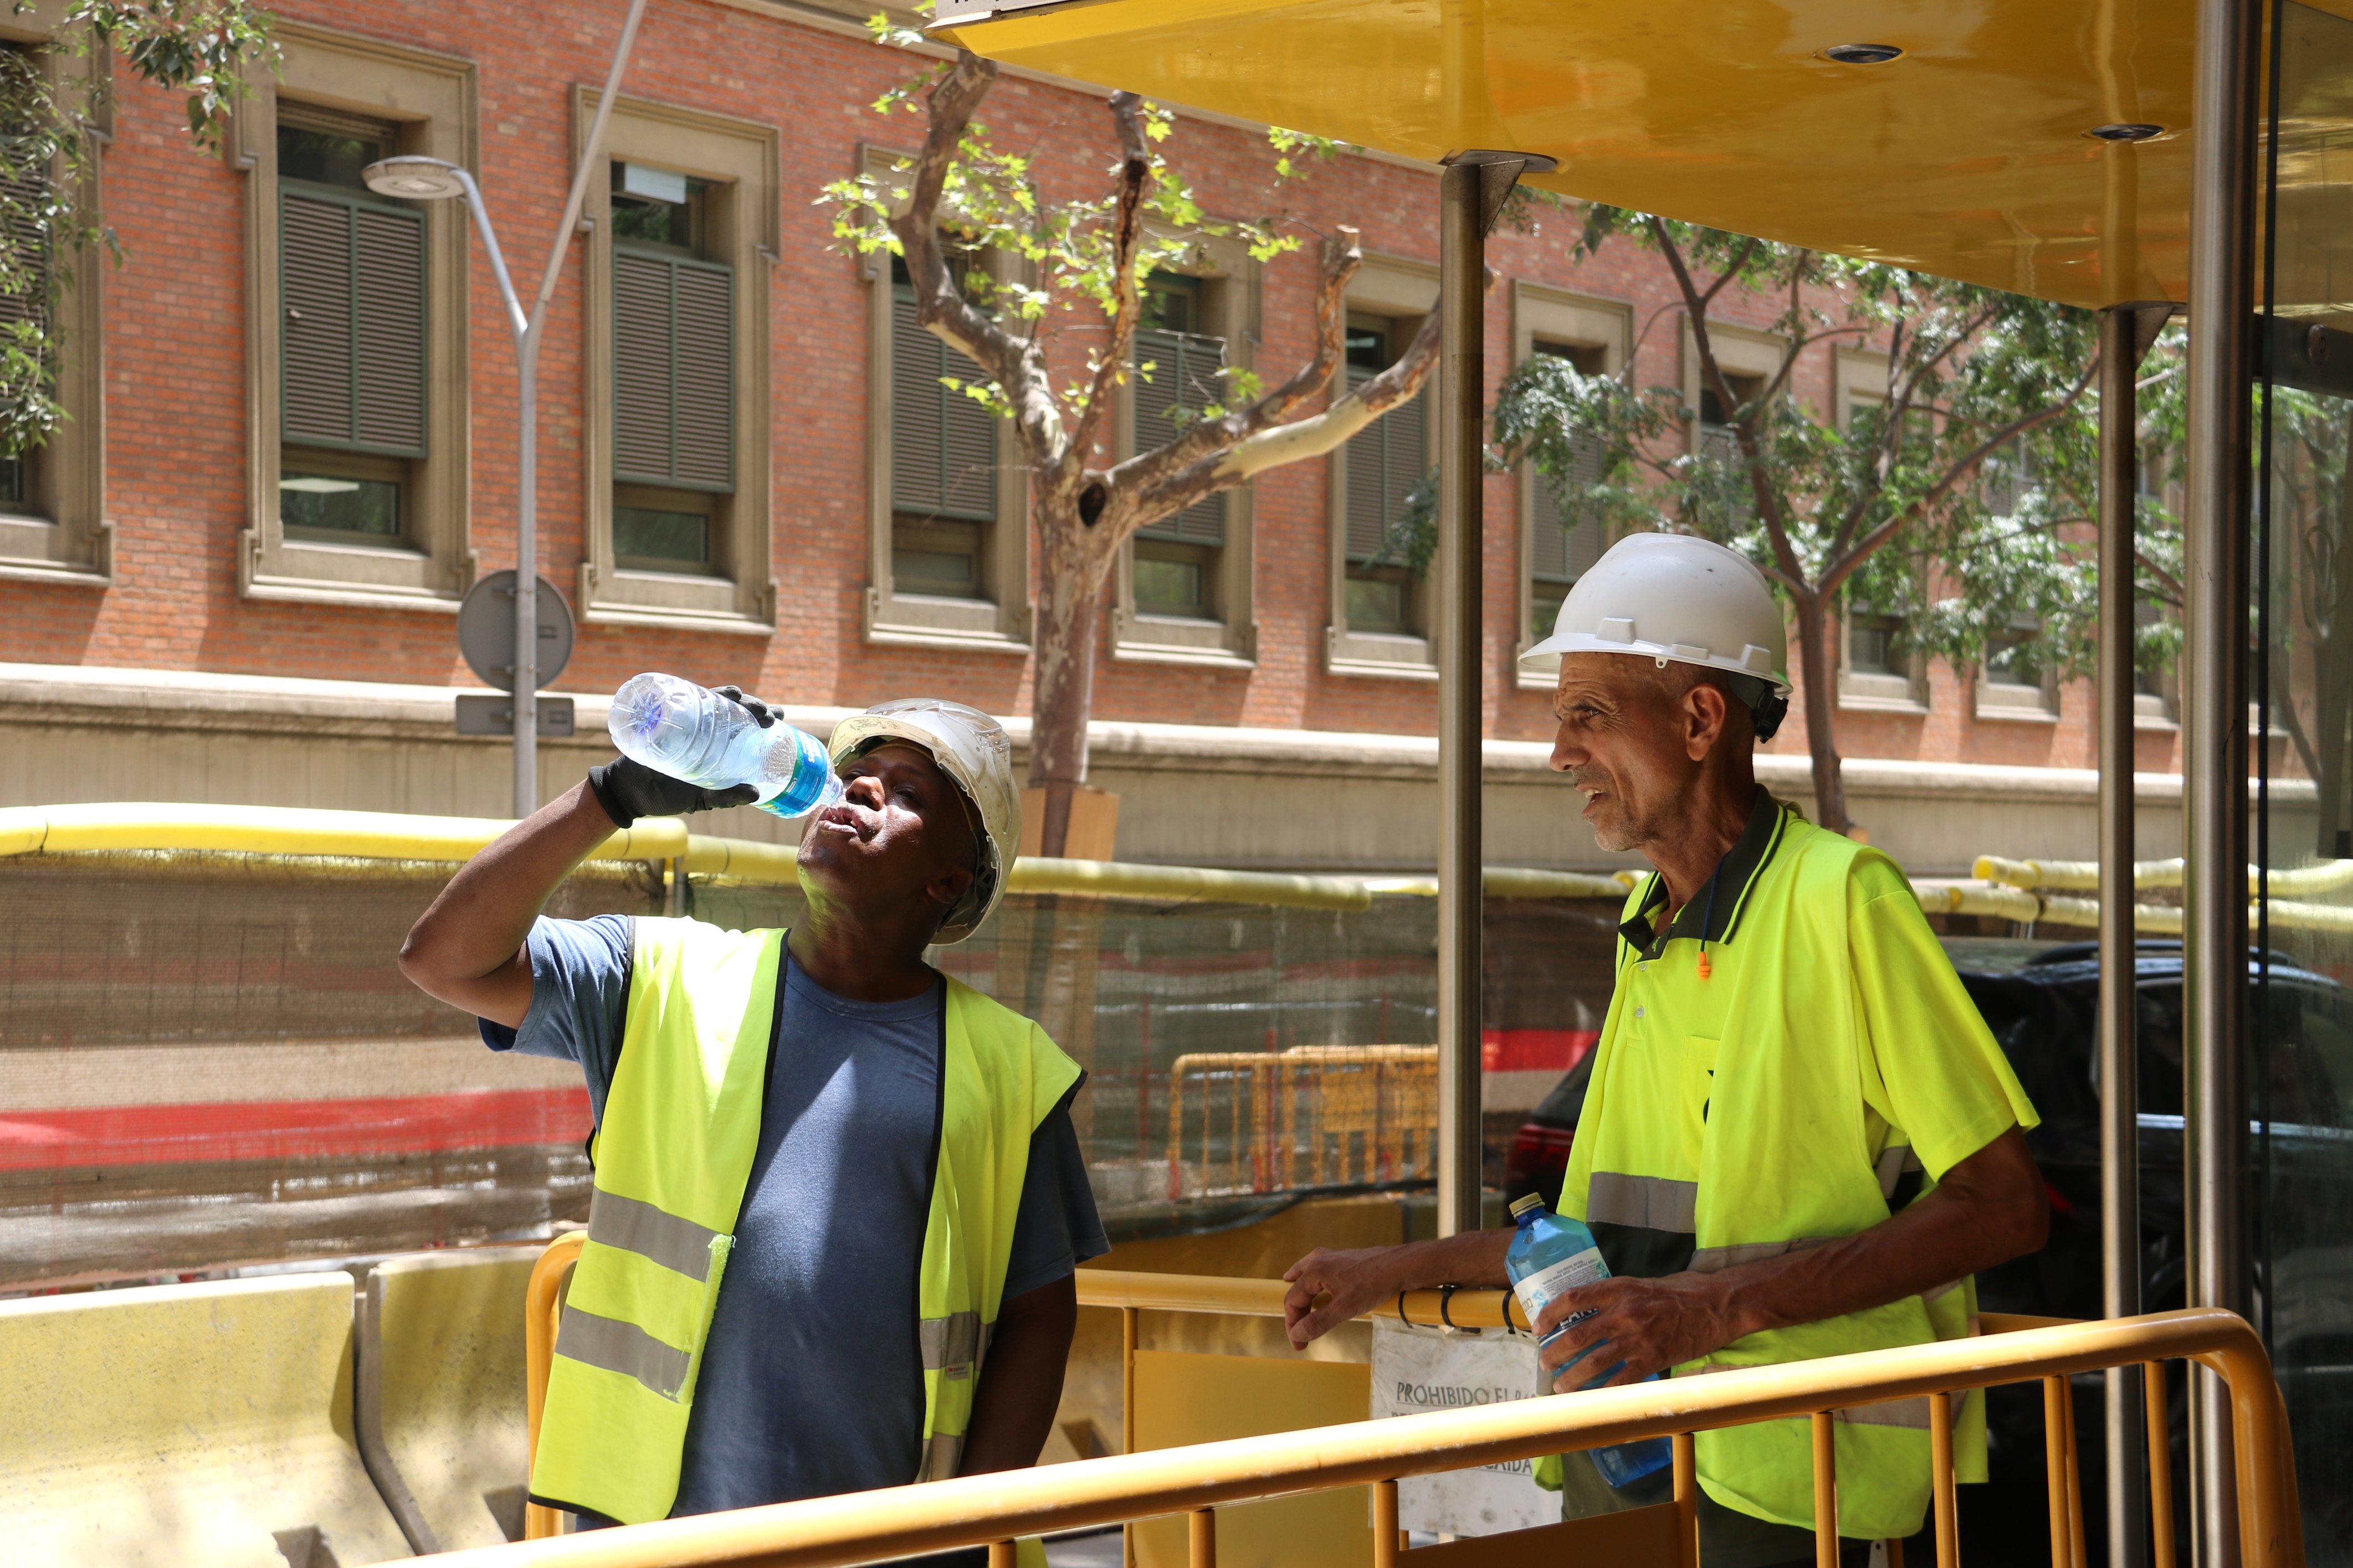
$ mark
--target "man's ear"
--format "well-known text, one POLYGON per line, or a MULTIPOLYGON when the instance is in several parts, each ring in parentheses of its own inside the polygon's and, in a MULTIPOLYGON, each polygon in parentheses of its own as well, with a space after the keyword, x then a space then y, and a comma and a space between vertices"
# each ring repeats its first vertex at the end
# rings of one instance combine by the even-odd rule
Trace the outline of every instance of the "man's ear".
POLYGON ((1700 681, 1683 695, 1683 705, 1688 759, 1696 762, 1704 759, 1720 742, 1729 720, 1729 703, 1724 691, 1711 682, 1700 681))
POLYGON ((953 910, 967 892, 975 879, 975 873, 968 866, 949 866, 925 884, 925 893, 946 910, 953 910))

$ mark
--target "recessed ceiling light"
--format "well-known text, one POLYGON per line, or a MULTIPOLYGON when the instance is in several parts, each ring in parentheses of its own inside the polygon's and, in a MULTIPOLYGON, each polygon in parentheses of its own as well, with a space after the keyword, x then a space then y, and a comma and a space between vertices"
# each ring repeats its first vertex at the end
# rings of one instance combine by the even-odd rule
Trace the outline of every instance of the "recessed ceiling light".
POLYGON ((1820 58, 1837 63, 1868 65, 1886 63, 1900 58, 1905 51, 1899 47, 1883 44, 1841 44, 1829 47, 1820 51, 1820 58))
POLYGON ((2126 122, 2096 126, 2084 132, 2088 138, 2111 142, 2137 142, 2156 139, 2165 134, 2166 127, 2158 124, 2140 122, 2126 122))

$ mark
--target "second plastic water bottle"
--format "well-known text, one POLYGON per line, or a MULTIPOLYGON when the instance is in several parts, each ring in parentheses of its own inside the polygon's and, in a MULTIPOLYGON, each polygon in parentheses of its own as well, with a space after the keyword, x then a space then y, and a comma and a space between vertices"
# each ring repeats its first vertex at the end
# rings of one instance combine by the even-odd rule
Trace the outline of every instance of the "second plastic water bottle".
MULTIPOLYGON (((1572 1289, 1609 1278, 1609 1271, 1588 1226, 1575 1218, 1550 1214, 1541 1198, 1531 1194, 1514 1201, 1510 1209, 1517 1228, 1506 1252, 1505 1268, 1530 1324, 1554 1298, 1572 1289)), ((1621 1488, 1672 1463, 1672 1445, 1662 1437, 1589 1450, 1595 1467, 1611 1486, 1621 1488)), ((1589 1311, 1573 1315, 1541 1340, 1539 1349, 1572 1324, 1592 1315, 1589 1311)), ((1616 1373, 1622 1361, 1595 1373, 1582 1387, 1589 1387, 1616 1373)), ((1598 1345, 1586 1355, 1598 1360, 1598 1345)))
POLYGON ((646 672, 631 679, 613 698, 607 729, 617 750, 645 766, 709 790, 750 784, 759 792, 754 804, 778 816, 796 817, 841 799, 844 786, 832 770, 824 746, 812 736, 781 721, 764 729, 743 706, 696 684, 670 675, 646 672))

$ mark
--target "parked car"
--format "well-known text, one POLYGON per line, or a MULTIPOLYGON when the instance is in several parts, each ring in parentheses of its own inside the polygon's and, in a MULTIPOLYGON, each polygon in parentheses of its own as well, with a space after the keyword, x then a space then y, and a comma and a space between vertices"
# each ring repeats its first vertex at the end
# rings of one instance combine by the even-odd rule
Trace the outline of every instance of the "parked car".
MULTIPOLYGON (((2250 1241, 2257 1275, 2259 1326, 2266 1326, 2290 1410, 2314 1559, 2333 1560, 2353 1546, 2353 1498, 2321 1473, 2332 1456, 2353 1450, 2353 991, 2275 951, 2251 963, 2265 1056, 2251 1076, 2251 1117, 2269 1132, 2252 1141, 2258 1222, 2250 1241)), ((2042 1119, 2028 1139, 2043 1173, 2052 1217, 2045 1247, 1978 1276, 1981 1310, 2083 1318, 2100 1315, 2102 1287, 2096 1016, 2099 967, 2096 943, 2073 943, 2021 952, 2019 943, 1948 941, 1961 977, 2042 1119)), ((2140 1278, 2146 1311, 2185 1303, 2182 1180, 2182 958, 2179 942, 2150 940, 2137 944, 2140 1278)), ((1964 1488, 1964 1546, 1968 1562, 2044 1562, 2042 1409, 2038 1389, 1994 1389, 1988 1402, 1991 1488, 1964 1488)), ((1518 1131, 1507 1163, 1506 1194, 1556 1194, 1591 1073, 1590 1057, 1564 1077, 1518 1131)), ((2105 1558, 2103 1379, 2087 1373, 2074 1386, 2090 1558, 2105 1558)), ((2178 1367, 2169 1401, 2179 1522, 2187 1540, 2186 1396, 2178 1367)))

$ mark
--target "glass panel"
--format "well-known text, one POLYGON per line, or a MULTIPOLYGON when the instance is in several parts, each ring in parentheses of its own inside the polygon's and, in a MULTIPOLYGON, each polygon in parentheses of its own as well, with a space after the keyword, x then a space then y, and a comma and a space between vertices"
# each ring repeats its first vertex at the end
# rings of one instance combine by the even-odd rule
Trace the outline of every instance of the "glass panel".
POLYGON ((2257 647, 2253 855, 2270 876, 2255 921, 2254 1046, 2246 1074, 2255 1123, 2253 1258, 2259 1315, 2284 1395, 2295 1449, 2308 1553, 2314 1563, 2353 1561, 2353 1500, 2332 1471, 2353 1439, 2353 1293, 2346 1289, 2353 1239, 2353 23, 2295 3, 2279 8, 2271 270, 2262 363, 2274 378, 2259 387, 2258 425, 2267 472, 2256 488, 2253 604, 2257 647))
POLYGON ((289 470, 280 479, 280 520, 283 527, 384 539, 396 539, 400 532, 400 485, 387 480, 289 470))
POLYGON ((1345 605, 1348 628, 1354 632, 1404 633, 1410 629, 1407 621, 1407 584, 1403 572, 1353 567, 1345 584, 1345 605))
POLYGON ((1136 609, 1143 614, 1203 618, 1208 615, 1207 566, 1211 553, 1206 549, 1140 540, 1134 544, 1134 585, 1136 609))
POLYGON ((970 598, 982 595, 980 570, 980 530, 976 525, 902 517, 894 520, 892 570, 895 591, 911 594, 970 598))
POLYGON ((615 506, 613 521, 614 549, 617 563, 626 565, 644 564, 658 569, 702 568, 709 563, 710 519, 707 514, 631 506, 615 506))
POLYGON ((316 130, 281 123, 276 132, 279 176, 358 191, 365 188, 361 174, 366 165, 388 155, 389 137, 352 132, 316 130))

